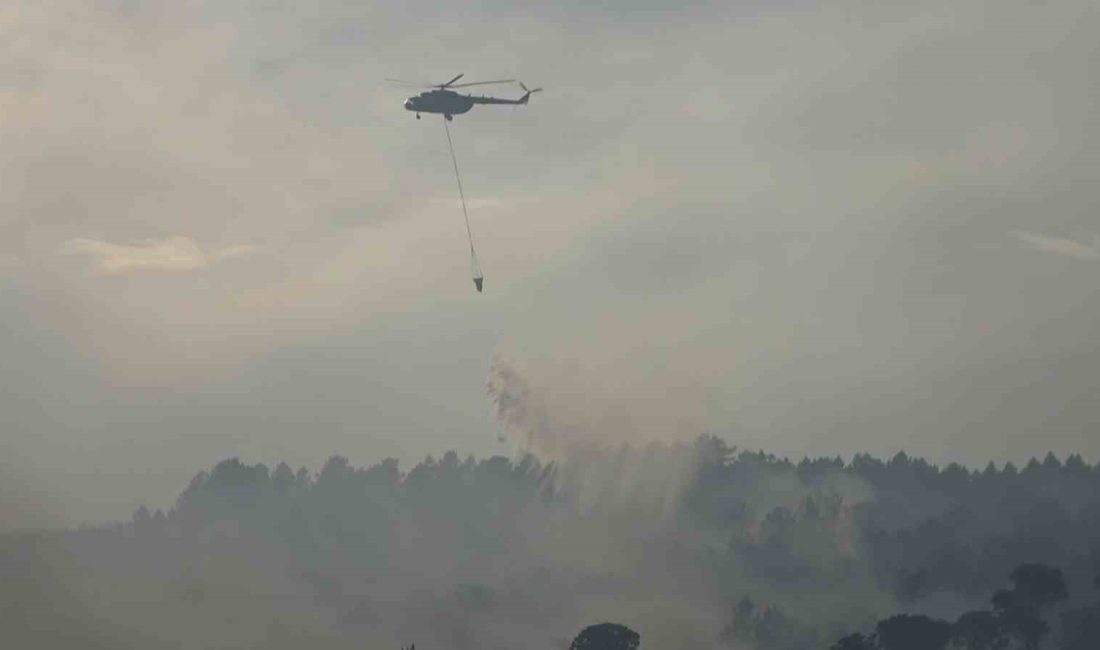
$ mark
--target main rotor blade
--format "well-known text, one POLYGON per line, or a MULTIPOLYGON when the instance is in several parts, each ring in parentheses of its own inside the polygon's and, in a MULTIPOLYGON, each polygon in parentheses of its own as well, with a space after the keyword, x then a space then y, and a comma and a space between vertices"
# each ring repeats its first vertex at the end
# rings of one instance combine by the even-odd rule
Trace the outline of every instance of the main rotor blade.
POLYGON ((510 79, 505 79, 503 80, 497 80, 487 81, 473 82, 461 84, 450 86, 452 88, 460 88, 479 85, 494 84, 507 83, 511 83, 516 80, 510 79))
POLYGON ((449 87, 456 81, 464 76, 464 73, 461 73, 449 81, 439 86, 441 88, 445 88, 449 87))

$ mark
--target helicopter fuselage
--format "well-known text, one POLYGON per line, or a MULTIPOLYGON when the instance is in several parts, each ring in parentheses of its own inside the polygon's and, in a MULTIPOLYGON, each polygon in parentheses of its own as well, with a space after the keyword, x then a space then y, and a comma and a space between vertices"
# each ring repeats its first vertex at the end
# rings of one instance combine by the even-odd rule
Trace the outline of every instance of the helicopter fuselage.
POLYGON ((476 104, 526 104, 530 93, 526 94, 522 98, 513 100, 491 97, 464 95, 450 90, 440 89, 434 89, 408 98, 404 103, 405 109, 416 113, 428 113, 441 114, 447 117, 466 113, 476 104))
POLYGON ((430 90, 409 98, 404 103, 406 110, 422 113, 431 113, 449 115, 463 114, 467 112, 473 107, 474 103, 471 98, 452 91, 444 90, 430 90))

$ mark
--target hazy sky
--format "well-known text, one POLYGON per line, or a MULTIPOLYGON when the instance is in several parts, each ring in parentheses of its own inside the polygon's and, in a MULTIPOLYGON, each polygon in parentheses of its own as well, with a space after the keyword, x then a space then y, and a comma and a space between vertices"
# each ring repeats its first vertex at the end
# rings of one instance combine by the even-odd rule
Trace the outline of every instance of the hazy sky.
POLYGON ((127 517, 139 501, 167 507, 192 474, 226 456, 315 467, 333 452, 363 464, 390 455, 410 461, 451 448, 480 455, 504 451, 485 386, 492 362, 517 370, 547 418, 577 434, 641 440, 718 433, 736 444, 786 454, 910 453, 974 464, 1077 451, 1100 461, 1100 185, 1100 11, 1092 0, 905 2, 730 2, 478 3, 246 0, 7 0, 0 16, 0 527, 127 517), (548 88, 525 108, 480 107, 452 123, 486 283, 484 295, 473 292, 464 228, 440 119, 415 120, 385 76, 443 81, 463 71, 472 79, 511 76, 548 88))

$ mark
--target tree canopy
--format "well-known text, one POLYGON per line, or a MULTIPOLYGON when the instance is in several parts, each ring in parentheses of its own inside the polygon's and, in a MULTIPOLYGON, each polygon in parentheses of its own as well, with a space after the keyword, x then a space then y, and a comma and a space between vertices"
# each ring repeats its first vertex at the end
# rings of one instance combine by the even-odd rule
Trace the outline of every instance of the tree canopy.
POLYGON ((638 633, 628 627, 619 624, 603 623, 584 628, 574 639, 570 646, 570 650, 636 650, 640 643, 640 637, 638 633))

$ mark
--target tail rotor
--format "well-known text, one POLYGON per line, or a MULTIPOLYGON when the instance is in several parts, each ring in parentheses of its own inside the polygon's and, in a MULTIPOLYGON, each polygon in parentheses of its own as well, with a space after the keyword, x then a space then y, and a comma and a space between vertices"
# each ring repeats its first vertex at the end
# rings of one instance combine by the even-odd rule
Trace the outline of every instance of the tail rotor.
POLYGON ((521 82, 518 82, 521 87, 525 91, 525 95, 523 96, 521 100, 523 103, 527 103, 529 99, 530 95, 540 92, 544 89, 540 87, 533 89, 529 89, 526 85, 521 82))

